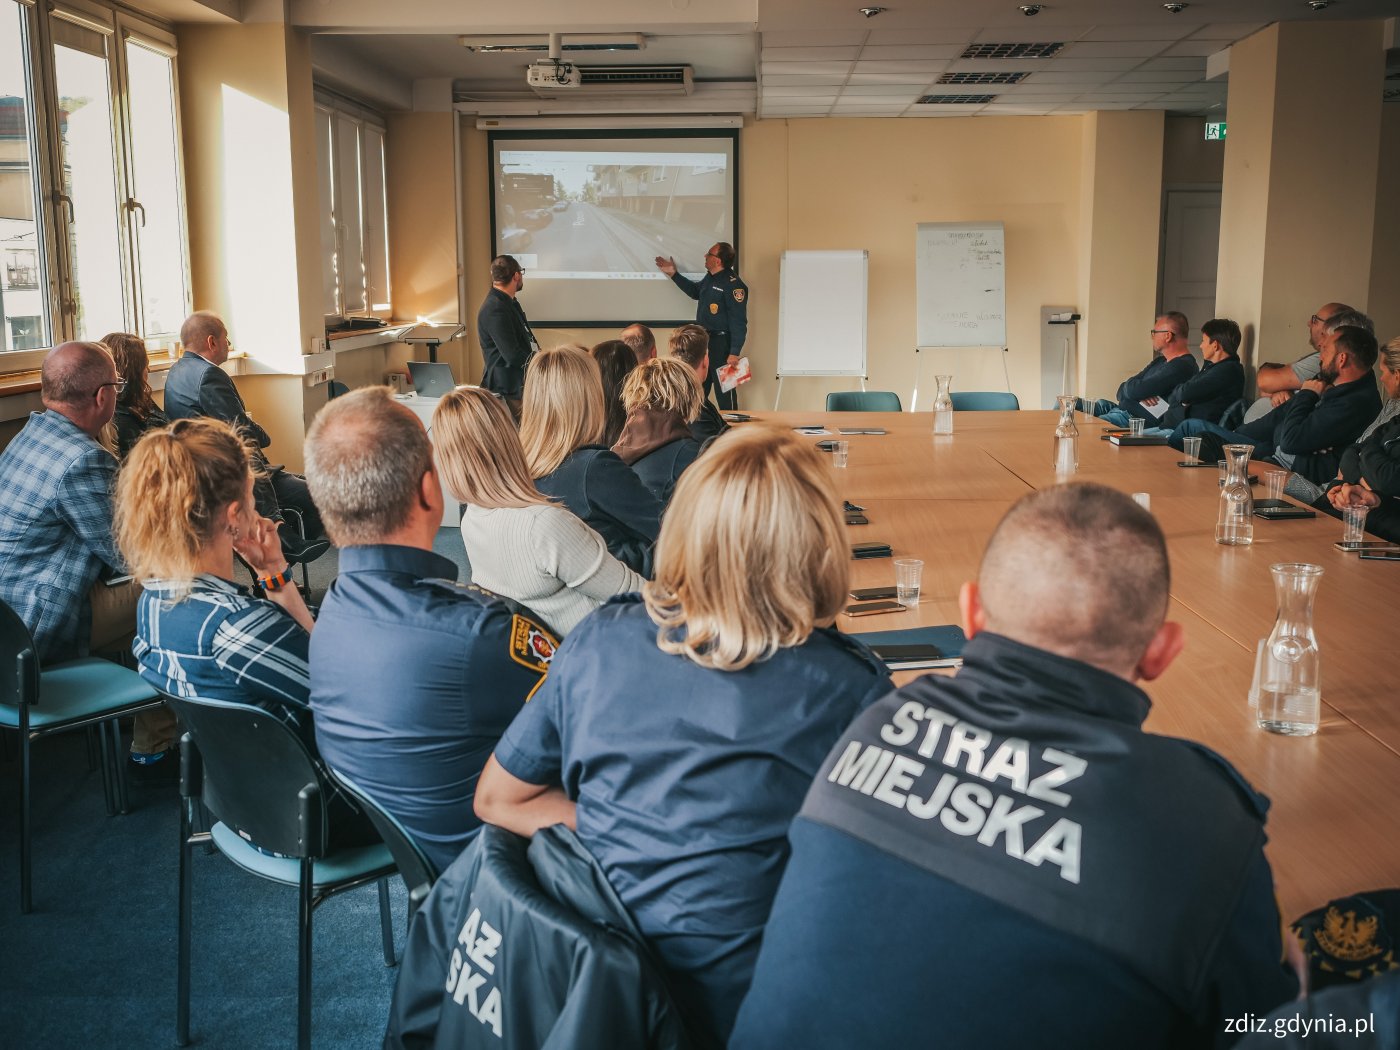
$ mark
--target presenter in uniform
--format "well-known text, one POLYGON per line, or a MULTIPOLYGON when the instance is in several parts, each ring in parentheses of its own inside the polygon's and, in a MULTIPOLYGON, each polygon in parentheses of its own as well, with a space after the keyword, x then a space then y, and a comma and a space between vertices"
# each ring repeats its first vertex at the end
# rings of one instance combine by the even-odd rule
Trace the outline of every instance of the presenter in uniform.
POLYGON ((696 322, 709 332, 709 373, 705 383, 706 394, 713 392, 719 409, 732 410, 737 408, 736 390, 720 392, 717 368, 738 362, 747 334, 747 287, 735 272, 735 252, 731 244, 720 242, 711 247, 705 257, 706 275, 697 283, 679 273, 673 258, 658 256, 655 260, 657 267, 691 298, 698 301, 696 322))
POLYGON ((518 423, 520 416, 520 407, 526 366, 538 347, 517 297, 523 285, 523 269, 513 256, 503 255, 494 259, 490 267, 492 286, 478 312, 478 335, 484 358, 484 369, 481 386, 504 399, 518 423))

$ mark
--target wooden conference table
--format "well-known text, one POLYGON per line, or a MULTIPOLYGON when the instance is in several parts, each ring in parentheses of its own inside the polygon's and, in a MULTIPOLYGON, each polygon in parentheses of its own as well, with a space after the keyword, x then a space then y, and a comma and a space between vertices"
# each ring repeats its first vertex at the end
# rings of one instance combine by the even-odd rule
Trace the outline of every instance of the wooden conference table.
MULTIPOLYGON (((1396 628, 1390 614, 1400 582, 1400 563, 1363 561, 1334 549, 1343 526, 1326 514, 1310 520, 1255 521, 1254 542, 1248 548, 1226 548, 1213 543, 1219 490, 1216 470, 1177 468, 1181 454, 1166 447, 1118 447, 1101 440, 1102 422, 1075 415, 1081 434, 1077 480, 1091 480, 1128 492, 1147 492, 1167 538, 1173 574, 1169 617, 1185 625, 1187 648, 1160 679, 1144 686, 1154 702, 1148 730, 1198 740, 1226 756, 1271 802, 1268 849, 1284 918, 1290 920, 1330 899, 1357 891, 1400 885, 1400 677, 1395 674, 1396 628), (1287 738, 1258 730, 1247 702, 1256 644, 1272 627, 1276 607, 1269 564, 1282 561, 1311 562, 1325 567, 1314 610, 1323 663, 1322 728, 1311 738, 1287 738)), ((1051 464, 1054 411, 956 412, 954 435, 933 437, 931 413, 752 413, 754 420, 786 426, 824 424, 836 439, 836 427, 883 427, 887 435, 849 435, 849 462, 837 481, 840 496, 864 507, 870 525, 849 527, 851 542, 888 541, 895 555, 924 559, 919 608, 889 615, 840 619, 839 626, 853 633, 958 622, 957 593, 962 581, 974 578, 986 539, 1012 501, 1056 481, 1051 464)), ((892 560, 852 561, 852 588, 894 584, 892 560)), ((895 679, 906 682, 918 672, 902 672, 895 679)), ((1277 468, 1253 463, 1253 473, 1277 468)))

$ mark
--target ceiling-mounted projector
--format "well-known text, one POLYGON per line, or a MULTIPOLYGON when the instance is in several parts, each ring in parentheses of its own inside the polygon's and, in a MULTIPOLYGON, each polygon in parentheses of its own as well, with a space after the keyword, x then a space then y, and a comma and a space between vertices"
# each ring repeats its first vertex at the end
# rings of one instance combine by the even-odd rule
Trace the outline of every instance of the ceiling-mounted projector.
POLYGON ((534 90, 548 90, 577 89, 581 83, 581 76, 578 68, 571 63, 543 60, 530 64, 527 68, 527 85, 534 90))

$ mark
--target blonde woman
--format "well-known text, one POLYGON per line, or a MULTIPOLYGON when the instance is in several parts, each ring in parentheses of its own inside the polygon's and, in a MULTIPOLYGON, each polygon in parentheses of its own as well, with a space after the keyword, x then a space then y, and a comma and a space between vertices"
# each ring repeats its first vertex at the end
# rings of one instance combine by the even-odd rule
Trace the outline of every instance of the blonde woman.
POLYGON ((892 688, 886 670, 866 648, 833 628, 848 586, 847 537, 828 471, 815 449, 787 432, 757 427, 725 435, 680 479, 659 541, 655 581, 589 617, 559 649, 544 684, 502 737, 476 788, 476 813, 523 836, 559 822, 575 828, 674 976, 672 988, 700 1045, 724 1042, 748 984, 762 931, 787 856, 786 831, 823 759, 853 717, 892 688))
POLYGON ((569 510, 553 503, 537 489, 527 470, 520 443, 508 411, 500 400, 482 388, 460 387, 441 398, 432 419, 437 464, 449 494, 464 503, 461 530, 474 584, 524 604, 561 636, 573 629, 583 618, 614 595, 638 590, 645 580, 611 555, 604 540, 569 510))
POLYGON ((663 504, 616 454, 602 444, 607 424, 601 375, 596 361, 581 347, 566 345, 537 354, 530 367, 524 387, 520 434, 526 465, 540 492, 559 501, 602 536, 612 554, 638 572, 649 575, 652 549, 659 533, 663 504))
POLYGON ((690 425, 698 415, 703 394, 692 370, 679 359, 651 359, 631 371, 623 385, 622 400, 627 417, 621 435, 612 449, 637 475, 651 492, 664 503, 668 502, 678 478, 700 453, 700 445, 692 436, 690 425))
MULTIPOLYGON (((308 647, 313 621, 283 555, 275 523, 255 512, 249 452, 232 427, 218 419, 198 418, 177 421, 166 429, 150 431, 135 444, 117 477, 114 521, 116 539, 132 573, 143 582, 133 649, 142 676, 163 691, 180 698, 242 702, 265 709, 294 729, 316 755, 309 699, 308 647), (265 597, 235 582, 235 551, 254 569, 265 597)), ((336 792, 329 801, 333 842, 338 846, 377 842, 373 829, 348 799, 336 792)))

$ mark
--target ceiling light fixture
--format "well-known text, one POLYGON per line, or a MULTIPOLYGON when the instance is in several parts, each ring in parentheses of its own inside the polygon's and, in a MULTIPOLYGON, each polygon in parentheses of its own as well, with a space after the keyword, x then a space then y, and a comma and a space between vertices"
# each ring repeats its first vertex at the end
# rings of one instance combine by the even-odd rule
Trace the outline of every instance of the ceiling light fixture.
POLYGON ((1167 11, 1174 14, 1180 14, 1189 4, 1182 2, 1168 2, 1161 5, 1167 11))
POLYGON ((1315 11, 1321 11, 1331 6, 1333 0, 1308 0, 1308 6, 1315 11))
POLYGON ((1027 4, 1020 5, 1019 9, 1025 16, 1034 16, 1039 14, 1044 6, 1040 4, 1027 4))
POLYGON ((886 11, 887 8, 879 6, 860 7, 858 10, 865 18, 872 18, 886 11))

